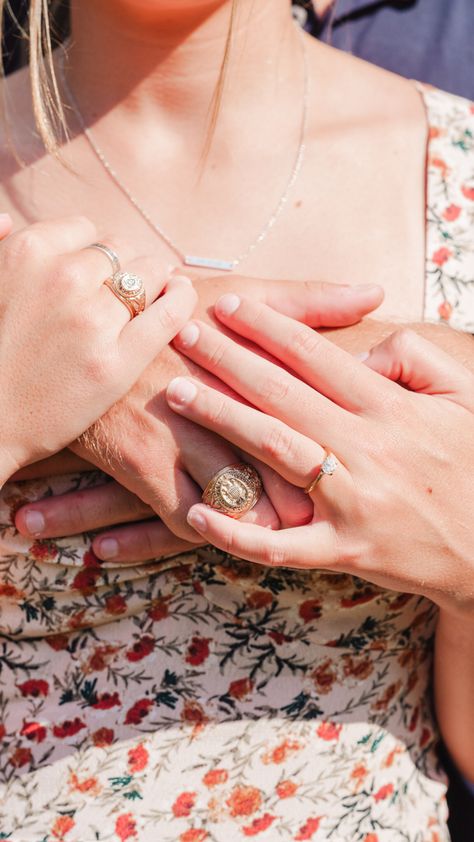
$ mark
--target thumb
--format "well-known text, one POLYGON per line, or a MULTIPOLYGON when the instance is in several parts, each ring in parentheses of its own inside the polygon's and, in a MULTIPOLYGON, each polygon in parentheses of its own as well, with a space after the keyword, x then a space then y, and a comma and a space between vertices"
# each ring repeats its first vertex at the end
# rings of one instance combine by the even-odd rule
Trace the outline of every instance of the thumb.
POLYGON ((437 346, 410 329, 405 328, 398 330, 372 349, 363 361, 370 368, 389 379, 398 382, 412 391, 434 395, 442 395, 453 400, 471 410, 474 408, 474 377, 470 371, 437 346))
POLYGON ((350 286, 311 281, 304 282, 284 282, 276 289, 271 287, 263 298, 266 304, 279 312, 314 328, 325 327, 342 327, 354 324, 381 305, 384 295, 382 288, 377 285, 350 286))

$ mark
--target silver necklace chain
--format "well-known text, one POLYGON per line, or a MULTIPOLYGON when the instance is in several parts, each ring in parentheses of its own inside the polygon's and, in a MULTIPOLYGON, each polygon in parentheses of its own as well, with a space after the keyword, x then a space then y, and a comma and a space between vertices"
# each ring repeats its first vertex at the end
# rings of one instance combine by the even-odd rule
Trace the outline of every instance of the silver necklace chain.
POLYGON ((184 265, 203 268, 216 269, 222 271, 232 271, 252 254, 268 235, 282 213, 288 201, 289 196, 301 170, 305 155, 310 89, 310 78, 307 53, 303 33, 299 30, 301 34, 304 69, 304 85, 300 134, 295 161, 281 197, 271 215, 259 234, 246 250, 232 260, 225 260, 186 254, 177 244, 150 215, 127 187, 109 162, 101 148, 97 143, 91 131, 86 125, 76 99, 67 81, 64 65, 64 52, 60 55, 59 70, 63 86, 77 116, 82 130, 92 150, 112 180, 149 226, 169 247, 180 259, 184 265))

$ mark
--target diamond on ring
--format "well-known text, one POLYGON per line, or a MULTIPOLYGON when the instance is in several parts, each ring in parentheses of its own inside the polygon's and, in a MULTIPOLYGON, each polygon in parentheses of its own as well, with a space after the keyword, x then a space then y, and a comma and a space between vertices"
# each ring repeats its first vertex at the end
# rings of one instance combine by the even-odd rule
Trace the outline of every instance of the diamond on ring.
POLYGON ((311 494, 324 476, 332 476, 336 470, 339 464, 334 454, 327 452, 322 462, 316 477, 312 480, 304 490, 306 494, 311 494))
POLYGON ((115 285, 119 293, 124 296, 129 298, 138 296, 144 289, 144 284, 140 277, 132 273, 125 272, 114 273, 113 280, 115 285))

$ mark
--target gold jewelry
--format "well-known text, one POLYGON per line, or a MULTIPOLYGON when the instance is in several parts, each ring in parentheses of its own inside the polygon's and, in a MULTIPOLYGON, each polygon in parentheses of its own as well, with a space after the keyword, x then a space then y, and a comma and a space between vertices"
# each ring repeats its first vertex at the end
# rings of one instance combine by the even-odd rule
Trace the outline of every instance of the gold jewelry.
POLYGON ((132 319, 142 313, 146 305, 146 295, 143 280, 138 276, 134 274, 126 272, 117 272, 112 277, 103 282, 122 303, 126 306, 130 313, 132 319))
POLYGON ((260 498, 263 488, 261 478, 253 466, 245 463, 239 463, 224 468, 214 475, 202 493, 202 501, 212 508, 234 518, 240 518, 254 507, 260 498))
POLYGON ((114 275, 120 272, 121 268, 118 256, 115 251, 108 246, 100 242, 96 242, 86 247, 88 249, 95 249, 100 251, 105 254, 111 263, 112 269, 114 275))
POLYGON ((312 480, 304 490, 306 494, 311 494, 321 480, 325 475, 332 476, 339 464, 335 456, 331 453, 326 451, 325 457, 321 465, 318 473, 314 480, 312 480))

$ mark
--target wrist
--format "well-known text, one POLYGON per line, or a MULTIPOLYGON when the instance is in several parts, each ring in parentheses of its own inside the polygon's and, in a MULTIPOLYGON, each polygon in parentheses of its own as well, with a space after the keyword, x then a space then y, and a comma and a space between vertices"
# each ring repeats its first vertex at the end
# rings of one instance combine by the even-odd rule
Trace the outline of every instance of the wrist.
POLYGON ((453 609, 442 607, 439 611, 436 635, 448 641, 450 640, 457 646, 467 645, 472 650, 474 643, 474 612, 471 604, 462 609, 457 607, 453 609))

